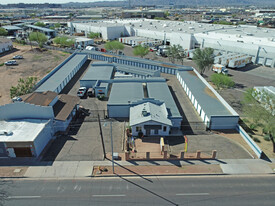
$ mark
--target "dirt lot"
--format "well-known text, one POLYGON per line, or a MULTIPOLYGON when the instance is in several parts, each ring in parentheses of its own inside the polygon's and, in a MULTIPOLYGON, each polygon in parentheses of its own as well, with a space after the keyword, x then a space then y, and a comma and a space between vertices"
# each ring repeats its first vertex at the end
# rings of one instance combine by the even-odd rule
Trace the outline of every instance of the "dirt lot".
POLYGON ((29 45, 24 46, 22 45, 14 44, 14 52, 4 55, 0 59, 0 63, 3 63, 11 59, 16 55, 21 55, 25 58, 17 61, 19 65, 13 66, 4 66, 6 65, 0 67, 0 79, 1 83, 0 92, 0 105, 2 105, 10 102, 9 89, 10 91, 11 86, 16 86, 19 78, 26 78, 30 76, 37 76, 39 81, 41 79, 59 64, 71 54, 68 54, 63 52, 50 50, 46 51, 41 51, 34 48, 32 51, 29 45))

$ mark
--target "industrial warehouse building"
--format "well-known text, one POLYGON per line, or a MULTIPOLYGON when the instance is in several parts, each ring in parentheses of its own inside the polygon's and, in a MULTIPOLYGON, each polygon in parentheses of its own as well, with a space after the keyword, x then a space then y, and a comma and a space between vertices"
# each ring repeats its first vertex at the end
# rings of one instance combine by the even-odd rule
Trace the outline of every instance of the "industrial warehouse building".
POLYGON ((123 36, 134 36, 148 38, 154 37, 157 40, 164 40, 167 44, 174 45, 180 44, 185 49, 189 50, 189 49, 210 47, 221 53, 239 53, 246 54, 252 57, 252 62, 256 64, 260 64, 272 67, 275 67, 275 38, 273 29, 263 28, 259 28, 255 26, 245 25, 234 26, 228 25, 224 25, 206 24, 189 21, 184 22, 143 19, 124 19, 120 20, 108 20, 84 22, 69 22, 68 25, 73 32, 100 32, 103 39, 108 40, 119 39, 123 33, 123 36))

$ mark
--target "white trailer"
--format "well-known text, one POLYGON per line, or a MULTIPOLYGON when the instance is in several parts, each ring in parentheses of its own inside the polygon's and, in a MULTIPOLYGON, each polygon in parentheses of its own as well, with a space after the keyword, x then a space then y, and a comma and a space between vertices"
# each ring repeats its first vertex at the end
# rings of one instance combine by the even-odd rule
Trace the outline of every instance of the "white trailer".
POLYGON ((230 60, 229 59, 228 67, 233 68, 241 68, 246 66, 247 62, 248 56, 245 56, 237 58, 230 60))
POLYGON ((218 64, 214 64, 212 68, 212 72, 213 71, 219 74, 221 73, 225 75, 228 75, 228 70, 224 65, 218 64))

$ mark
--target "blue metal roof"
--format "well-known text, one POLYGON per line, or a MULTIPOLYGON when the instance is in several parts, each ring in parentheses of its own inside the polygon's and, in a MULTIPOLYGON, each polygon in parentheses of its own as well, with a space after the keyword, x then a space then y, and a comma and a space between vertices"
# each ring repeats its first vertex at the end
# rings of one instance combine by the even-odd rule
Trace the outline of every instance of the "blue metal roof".
POLYGON ((193 71, 179 71, 178 73, 181 77, 191 92, 194 97, 198 102, 199 105, 201 106, 205 113, 209 118, 212 116, 229 116, 233 115, 219 100, 215 94, 203 83, 193 71))
POLYGON ((147 89, 149 98, 153 98, 157 100, 164 101, 165 104, 168 111, 168 115, 170 118, 177 117, 181 117, 180 113, 175 102, 166 82, 148 82, 147 85, 147 89))
POLYGON ((131 102, 143 99, 144 97, 143 86, 141 82, 121 82, 119 83, 113 83, 112 86, 111 93, 109 98, 108 105, 115 105, 113 104, 120 105, 129 105, 131 102))
POLYGON ((7 25, 9 26, 2 26, 4 29, 9 30, 21 30, 23 29, 17 26, 13 26, 7 25))
POLYGON ((86 55, 80 54, 76 54, 76 55, 72 57, 69 61, 64 64, 59 70, 52 74, 52 76, 48 78, 45 82, 36 89, 36 92, 53 91, 55 91, 59 86, 69 75, 76 67, 82 60, 86 58, 86 55))
POLYGON ((38 30, 40 30, 46 32, 55 32, 55 30, 50 29, 42 27, 31 25, 26 25, 27 27, 32 28, 38 30))
POLYGON ((146 76, 156 76, 154 77, 158 76, 159 78, 160 74, 160 71, 158 70, 151 70, 138 67, 131 66, 127 65, 117 64, 118 63, 113 63, 116 67, 118 71, 119 71, 135 74, 146 76))
POLYGON ((112 76, 114 68, 114 66, 110 64, 111 65, 105 66, 106 65, 100 66, 101 65, 95 66, 92 65, 88 70, 81 80, 82 82, 82 80, 86 81, 91 80, 110 80, 112 76))

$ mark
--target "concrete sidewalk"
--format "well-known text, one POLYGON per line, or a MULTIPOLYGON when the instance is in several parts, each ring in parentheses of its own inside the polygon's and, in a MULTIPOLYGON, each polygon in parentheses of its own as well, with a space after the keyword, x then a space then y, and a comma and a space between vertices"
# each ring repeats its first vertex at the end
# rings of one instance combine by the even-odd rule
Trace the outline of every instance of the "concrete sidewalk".
MULTIPOLYGON (((116 173, 120 175, 161 175, 184 174, 270 174, 275 172, 275 159, 273 162, 269 162, 258 159, 244 159, 240 160, 230 159, 225 160, 209 160, 177 161, 140 161, 136 162, 118 161, 114 163, 116 169, 116 173), (133 171, 135 172, 128 172, 133 171)), ((104 161, 55 161, 52 165, 44 166, 30 166, 22 177, 31 178, 85 178, 93 176, 93 171, 98 169, 98 165, 102 168, 105 167, 111 172, 112 161, 106 160, 104 161)))

